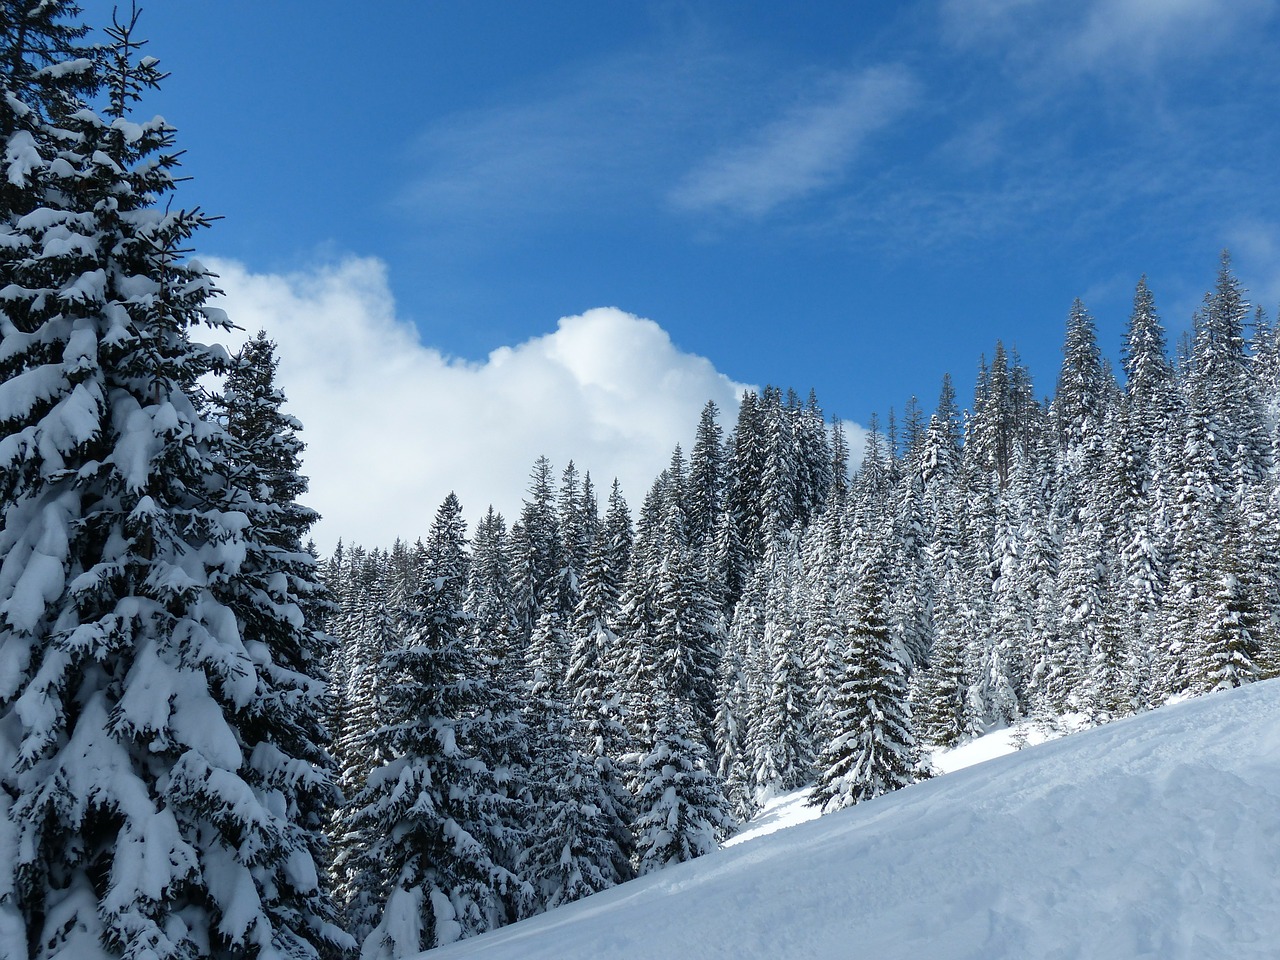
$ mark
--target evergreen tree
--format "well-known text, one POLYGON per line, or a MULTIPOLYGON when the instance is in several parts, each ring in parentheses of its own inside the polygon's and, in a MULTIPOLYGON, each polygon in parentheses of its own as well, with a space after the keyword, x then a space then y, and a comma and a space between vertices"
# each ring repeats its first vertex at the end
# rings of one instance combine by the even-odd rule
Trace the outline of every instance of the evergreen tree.
POLYGON ((533 887, 539 904, 547 910, 621 883, 629 874, 619 874, 612 798, 606 795, 595 764, 580 752, 573 728, 564 676, 567 654, 567 642, 557 615, 545 612, 540 618, 530 643, 530 725, 536 732, 533 753, 532 781, 534 814, 530 841, 520 856, 522 872, 533 887))
POLYGON ((997 475, 999 487, 1008 482, 1014 458, 1018 434, 1017 406, 1008 358, 1003 343, 997 341, 992 363, 980 380, 974 410, 968 456, 978 458, 977 463, 997 475))
POLYGON ((933 590, 929 579, 925 551, 929 536, 925 511, 925 489, 923 480, 918 473, 912 472, 900 480, 894 521, 895 579, 891 593, 891 620, 895 646, 901 651, 903 663, 910 673, 927 662, 933 643, 933 590))
POLYGON ((834 481, 833 469, 834 453, 823 413, 815 394, 812 390, 803 409, 795 411, 793 430, 796 465, 796 519, 806 526, 824 509, 830 488, 834 481))
POLYGON ((221 367, 226 354, 192 343, 188 330, 198 324, 228 325, 206 302, 215 289, 207 272, 184 257, 186 243, 207 221, 199 212, 171 209, 177 159, 174 130, 158 118, 135 124, 130 111, 161 76, 154 58, 139 58, 134 19, 114 24, 103 49, 76 50, 79 28, 62 26, 73 5, 55 3, 3 5, 5 181, 0 219, 0 285, 5 289, 0 367, 0 657, 8 666, 0 683, 0 803, 6 827, 0 846, 0 909, 7 941, 24 957, 312 957, 347 944, 318 872, 318 811, 331 795, 321 741, 322 649, 303 618, 313 574, 303 559, 283 570, 276 511, 234 476, 250 454, 206 415, 198 378, 221 367), (87 100, 101 80, 107 97, 103 115, 87 100))
POLYGON ((747 762, 748 736, 746 721, 748 692, 744 672, 744 655, 731 636, 724 655, 721 660, 715 722, 715 751, 716 773, 722 785, 729 810, 738 821, 744 822, 754 815, 757 807, 752 789, 752 774, 747 762))
POLYGON ((725 484, 722 443, 722 430, 718 422, 718 409, 714 402, 708 401, 701 413, 690 458, 687 502, 685 506, 687 520, 687 534, 692 548, 700 554, 704 552, 708 544, 714 541, 715 531, 723 506, 725 484))
POLYGON ((727 580, 730 586, 730 602, 736 602, 738 595, 733 589, 745 584, 746 571, 745 566, 749 558, 759 556, 763 546, 764 528, 761 493, 766 449, 765 429, 761 407, 761 398, 753 392, 746 392, 741 399, 736 426, 731 438, 733 467, 728 506, 735 526, 734 538, 741 547, 742 555, 731 559, 740 560, 740 568, 730 571, 727 580))
POLYGON ((662 560, 657 572, 653 629, 652 636, 656 658, 652 664, 654 684, 687 704, 696 727, 706 744, 712 741, 719 645, 716 630, 718 618, 703 590, 703 582, 686 537, 683 510, 675 502, 669 505, 662 540, 662 560))
POLYGON ((513 900, 526 902, 532 893, 499 861, 506 842, 503 808, 506 802, 478 747, 488 736, 487 690, 466 639, 468 623, 462 608, 466 584, 462 553, 460 509, 452 494, 439 509, 427 547, 429 562, 421 587, 404 612, 405 640, 383 658, 382 721, 376 736, 384 762, 369 775, 366 788, 354 800, 353 827, 369 839, 357 859, 363 874, 380 879, 381 911, 362 920, 377 922, 364 939, 362 957, 388 960, 489 930, 507 920, 506 905, 513 900))
POLYGON ((490 683, 511 687, 523 683, 523 661, 518 636, 516 601, 511 580, 511 561, 508 534, 504 518, 491 507, 476 528, 470 558, 468 587, 465 608, 470 617, 475 644, 490 683))
POLYGON ((762 683, 758 667, 763 645, 766 618, 763 568, 754 573, 735 609, 722 659, 716 721, 717 771, 733 808, 744 821, 756 811, 753 728, 758 720, 759 689, 762 683))
MULTIPOLYGON (((496 862, 513 873, 528 827, 528 815, 532 797, 529 786, 531 761, 531 733, 525 715, 527 683, 526 657, 516 624, 517 616, 512 582, 508 532, 503 518, 490 507, 484 519, 477 525, 471 546, 468 591, 464 607, 470 618, 470 636, 479 676, 488 687, 484 700, 490 718, 483 737, 475 743, 480 758, 491 772, 503 801, 499 815, 508 838, 495 855, 496 862)), ((529 907, 517 894, 506 902, 507 916, 518 916, 529 907)))
POLYGON ((577 729, 601 786, 600 803, 612 843, 608 856, 617 882, 630 878, 634 842, 629 829, 634 816, 632 798, 626 786, 627 773, 622 759, 632 753, 630 736, 626 727, 621 678, 622 661, 619 638, 610 625, 618 607, 619 590, 602 536, 594 543, 584 575, 582 598, 577 611, 567 669, 566 682, 577 729))
POLYGON ((1222 547, 1233 527, 1240 522, 1236 485, 1242 415, 1238 403, 1243 386, 1239 378, 1245 368, 1242 333, 1243 298, 1224 258, 1218 293, 1206 297, 1206 310, 1196 320, 1197 331, 1190 367, 1184 379, 1181 432, 1172 442, 1178 446, 1172 512, 1171 558, 1163 611, 1166 643, 1162 651, 1162 692, 1167 695, 1185 692, 1191 681, 1189 666, 1205 641, 1201 621, 1222 570, 1222 547))
POLYGON ((942 746, 950 746, 957 742, 967 731, 966 708, 969 681, 966 675, 964 654, 967 644, 967 620, 965 616, 966 579, 961 561, 960 516, 948 483, 938 482, 929 490, 930 512, 936 517, 933 539, 926 549, 931 579, 936 585, 933 612, 934 645, 926 669, 916 675, 912 690, 913 711, 918 720, 917 728, 924 741, 942 746))
POLYGON ((1259 664, 1266 646, 1266 625, 1261 611, 1259 583, 1242 559, 1238 546, 1228 542, 1223 564, 1206 599, 1200 627, 1203 637, 1189 664, 1189 690, 1196 694, 1237 687, 1260 678, 1259 664))
POLYGON ((366 787, 369 774, 386 759, 377 733, 384 720, 382 708, 383 657, 402 643, 400 616, 407 600, 403 592, 393 584, 385 554, 376 549, 367 555, 357 548, 351 551, 352 581, 344 607, 347 655, 346 684, 341 693, 346 703, 343 725, 334 731, 333 751, 339 765, 339 784, 347 803, 333 811, 330 828, 333 848, 332 871, 336 897, 353 930, 371 927, 378 908, 380 890, 376 872, 360 857, 371 840, 368 830, 354 821, 360 809, 353 801, 366 787))
POLYGON ((260 682, 240 728, 243 741, 259 744, 259 758, 246 778, 263 795, 289 798, 289 820, 301 829, 314 862, 327 860, 323 842, 330 815, 340 801, 332 780, 334 761, 323 747, 330 735, 325 728, 327 664, 335 641, 319 627, 334 608, 317 573, 315 557, 302 546, 302 538, 319 515, 296 502, 308 486, 300 471, 303 445, 296 433, 302 426, 280 409, 286 398, 275 385, 275 347, 262 332, 237 354, 214 406, 227 431, 231 480, 229 505, 243 512, 249 521, 245 555, 237 575, 226 584, 221 597, 235 611, 242 637, 251 651, 264 646, 272 654, 258 665, 260 682))
POLYGON ((685 704, 676 698, 660 697, 652 745, 641 760, 639 774, 641 786, 636 800, 640 814, 635 825, 639 873, 644 874, 712 852, 733 827, 720 784, 708 768, 708 755, 685 704))
POLYGON ((616 582, 622 584, 626 582, 630 570, 633 540, 633 529, 630 511, 616 478, 612 485, 601 533, 603 540, 607 563, 616 582))
POLYGON ((1256 401, 1246 347, 1245 326, 1250 307, 1243 287, 1233 273, 1229 253, 1223 250, 1215 289, 1207 295, 1196 328, 1191 375, 1195 387, 1211 392, 1215 423, 1213 439, 1219 461, 1232 480, 1230 488, 1238 504, 1243 498, 1246 486, 1260 482, 1268 465, 1269 446, 1256 401))
POLYGON ((1078 298, 1073 302, 1068 318, 1063 350, 1063 362, 1053 403, 1053 416, 1059 447, 1070 456, 1083 456, 1085 451, 1096 452, 1101 438, 1108 392, 1107 376, 1097 342, 1094 320, 1078 298))
POLYGON ((563 472, 557 507, 557 530, 559 537, 559 555, 562 566, 559 573, 555 612, 563 619, 568 619, 576 608, 580 597, 582 571, 585 565, 596 521, 594 501, 588 510, 585 494, 589 494, 589 476, 586 490, 579 484, 576 466, 570 461, 563 472))
POLYGON ((960 442, 961 436, 960 416, 955 401, 955 393, 949 374, 945 374, 937 407, 927 427, 920 456, 920 475, 927 487, 933 486, 935 481, 946 482, 955 476, 961 456, 960 442))
POLYGON ((512 531, 511 538, 513 586, 516 600, 517 627, 522 645, 526 645, 534 625, 544 610, 560 611, 561 589, 565 567, 555 500, 552 488, 552 467, 547 457, 538 457, 531 475, 529 494, 523 505, 520 521, 512 531))
POLYGON ((808 691, 803 669, 803 657, 799 646, 796 596, 801 575, 798 545, 791 541, 772 545, 762 568, 768 576, 763 638, 754 653, 755 675, 751 745, 754 758, 753 778, 757 802, 764 802, 776 794, 796 789, 808 781, 812 773, 813 755, 810 741, 808 691))
POLYGON ((1113 648, 1115 639, 1103 628, 1106 621, 1107 567, 1101 555, 1103 546, 1100 526, 1090 512, 1078 528, 1069 532, 1063 545, 1058 591, 1063 627, 1056 636, 1056 644, 1052 652, 1053 665, 1047 687, 1051 703, 1058 709, 1079 709, 1084 706, 1083 693, 1090 660, 1101 645, 1113 648))
MULTIPOLYGON (((832 714, 831 709, 832 695, 840 670, 840 652, 844 633, 837 601, 843 569, 835 563, 826 563, 819 557, 814 560, 818 569, 808 587, 803 627, 807 639, 803 656, 804 679, 808 686, 806 698, 809 706, 808 729, 811 744, 825 737, 832 714)), ((839 526, 824 515, 818 539, 828 530, 839 526)))
POLYGON ((819 777, 809 802, 829 812, 887 793, 917 779, 918 755, 907 700, 905 670, 893 652, 887 619, 888 594, 883 557, 874 555, 858 573, 847 626, 844 670, 833 699, 832 737, 818 756, 819 777))

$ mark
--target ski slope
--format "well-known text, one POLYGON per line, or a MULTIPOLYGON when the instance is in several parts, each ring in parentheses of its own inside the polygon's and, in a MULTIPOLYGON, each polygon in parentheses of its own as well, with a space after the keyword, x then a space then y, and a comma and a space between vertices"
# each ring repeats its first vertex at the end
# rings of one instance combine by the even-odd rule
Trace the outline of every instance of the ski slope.
POLYGON ((1280 957, 1280 680, 1193 700, 978 764, 845 811, 762 836, 475 939, 429 952, 429 960, 604 960, 838 958, 845 960, 987 960, 1144 958, 1202 960, 1280 957))

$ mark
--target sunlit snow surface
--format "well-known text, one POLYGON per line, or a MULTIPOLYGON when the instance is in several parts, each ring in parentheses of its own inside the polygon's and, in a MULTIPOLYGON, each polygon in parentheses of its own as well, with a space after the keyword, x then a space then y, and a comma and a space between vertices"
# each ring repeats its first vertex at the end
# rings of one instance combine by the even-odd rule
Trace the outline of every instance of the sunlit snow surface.
MULTIPOLYGON (((939 774, 949 773, 1053 739, 1081 726, 1077 718, 1069 718, 1052 730, 1033 722, 1025 722, 1012 727, 1001 728, 954 748, 935 751, 930 758, 933 769, 939 774)), ((754 818, 723 845, 731 847, 819 817, 821 812, 807 803, 811 787, 777 796, 764 805, 754 818)))
MULTIPOLYGON (((929 960, 1053 958, 1275 958, 1280 947, 1280 680, 1212 695, 967 767, 857 807, 753 839, 524 922, 430 953, 431 960, 472 957, 488 960, 657 960, 661 958, 849 958, 929 960)), ((773 807, 776 822, 796 813, 794 795, 773 807)), ((993 742, 970 753, 997 752, 993 742)))

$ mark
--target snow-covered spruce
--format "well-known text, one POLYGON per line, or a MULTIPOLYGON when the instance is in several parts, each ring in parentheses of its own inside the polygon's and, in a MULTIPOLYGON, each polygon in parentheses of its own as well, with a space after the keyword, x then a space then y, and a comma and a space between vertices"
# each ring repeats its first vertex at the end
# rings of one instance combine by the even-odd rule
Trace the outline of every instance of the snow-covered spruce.
POLYGON ((846 623, 842 673, 832 696, 832 736, 818 757, 819 774, 810 802, 829 812, 896 790, 916 780, 919 765, 915 738, 907 705, 905 670, 891 643, 887 614, 887 589, 883 554, 872 556, 856 577, 850 620, 846 623))
POLYGON ((540 908, 553 908, 618 884, 630 876, 629 865, 620 865, 616 803, 602 779, 594 757, 584 753, 573 725, 565 682, 567 641, 558 615, 544 612, 535 627, 530 649, 529 725, 540 732, 532 747, 531 787, 533 795, 531 832, 520 859, 521 874, 533 885, 540 908))
MULTIPOLYGON (((347 944, 318 872, 319 818, 332 793, 321 729, 323 643, 306 620, 316 594, 312 566, 296 545, 310 515, 295 511, 291 528, 257 484, 240 485, 241 474, 265 469, 261 446, 238 441, 206 414, 197 381, 226 364, 226 353, 191 342, 191 327, 228 321, 206 305, 214 284, 201 266, 184 258, 187 242, 206 222, 198 212, 168 209, 176 163, 174 132, 162 119, 134 122, 129 111, 161 76, 154 58, 140 57, 132 20, 109 29, 106 48, 77 51, 55 25, 71 4, 8 5, 24 52, 4 51, 6 93, 0 105, 5 169, 0 241, 0 497, 4 507, 0 554, 0 901, 5 957, 316 957, 347 944), (102 85, 108 107, 100 115, 88 99, 102 85)), ((302 484, 284 461, 274 475, 283 512, 302 484)))
POLYGON ((481 755, 481 746, 488 738, 487 685, 467 641, 468 618, 463 610, 467 577, 460 506, 452 494, 439 509, 425 551, 425 561, 418 589, 406 599, 399 643, 384 653, 380 667, 380 724, 372 736, 383 762, 369 773, 364 790, 350 801, 353 811, 348 822, 363 843, 354 856, 353 871, 374 885, 367 913, 353 918, 363 939, 362 956, 366 960, 387 960, 491 929, 509 919, 509 904, 526 905, 531 892, 500 860, 507 841, 503 813, 507 801, 481 755))
POLYGON ((635 826, 639 872, 643 874, 704 855, 714 850, 733 824, 719 783, 708 767, 708 752, 696 730, 688 706, 674 697, 664 697, 659 705, 653 743, 640 762, 639 776, 641 785, 637 798, 638 817, 635 826))

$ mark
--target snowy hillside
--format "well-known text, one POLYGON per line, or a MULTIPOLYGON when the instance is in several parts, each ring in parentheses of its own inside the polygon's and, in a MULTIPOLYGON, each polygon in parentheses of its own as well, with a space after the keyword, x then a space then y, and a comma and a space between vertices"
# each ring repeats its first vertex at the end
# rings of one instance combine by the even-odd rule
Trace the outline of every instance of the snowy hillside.
POLYGON ((1280 951, 1280 680, 1179 704, 949 774, 852 809, 758 838, 504 929, 430 953, 431 960, 482 957, 486 960, 710 958, 856 958, 936 960, 967 958, 1274 958, 1280 951))

